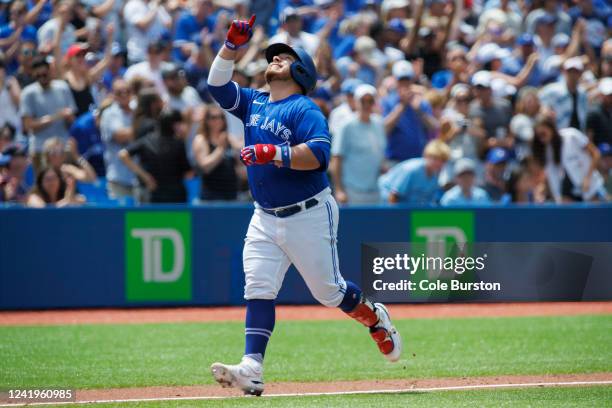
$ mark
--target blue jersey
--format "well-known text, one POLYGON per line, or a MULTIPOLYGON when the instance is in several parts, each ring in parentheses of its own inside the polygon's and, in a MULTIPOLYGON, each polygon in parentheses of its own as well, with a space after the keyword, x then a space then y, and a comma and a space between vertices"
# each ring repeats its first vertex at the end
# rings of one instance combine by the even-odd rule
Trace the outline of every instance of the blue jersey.
POLYGON ((251 193, 258 204, 265 208, 272 208, 290 205, 304 200, 315 195, 330 185, 325 172, 329 161, 331 141, 326 119, 316 104, 305 95, 295 94, 279 101, 269 102, 269 94, 248 88, 239 88, 236 83, 232 82, 220 87, 210 87, 211 93, 223 108, 241 120, 245 127, 245 145, 264 144, 272 144, 276 145, 287 144, 291 146, 306 143, 321 164, 318 169, 306 171, 277 167, 272 163, 264 165, 254 165, 247 167, 247 171, 251 193))

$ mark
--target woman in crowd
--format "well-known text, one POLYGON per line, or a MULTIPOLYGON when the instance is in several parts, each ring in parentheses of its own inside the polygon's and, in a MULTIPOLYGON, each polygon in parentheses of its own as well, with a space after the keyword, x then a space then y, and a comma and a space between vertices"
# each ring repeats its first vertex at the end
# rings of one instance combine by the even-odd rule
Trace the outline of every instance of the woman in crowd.
POLYGON ((126 166, 139 177, 150 194, 150 203, 186 203, 187 195, 183 180, 190 170, 185 148, 185 140, 188 136, 189 126, 180 113, 175 110, 164 110, 160 115, 156 130, 141 138, 136 140, 127 147, 119 152, 119 156, 126 166), (133 160, 135 156, 139 158, 139 162, 133 160))
POLYGON ((72 138, 65 143, 57 137, 53 137, 45 142, 43 146, 43 162, 46 167, 51 167, 65 175, 71 176, 74 180, 82 182, 95 182, 97 178, 95 170, 85 158, 79 154, 76 141, 72 138))
POLYGON ((515 111, 517 112, 512 119, 509 126, 511 132, 515 139, 515 152, 517 160, 521 160, 531 154, 531 144, 533 139, 535 122, 541 106, 539 101, 537 88, 531 87, 525 87, 519 93, 515 111))
POLYGON ((600 173, 596 170, 600 156, 599 151, 582 132, 574 128, 567 128, 558 130, 554 119, 549 116, 542 116, 536 121, 532 146, 533 155, 537 163, 544 167, 547 177, 549 190, 555 202, 596 201, 603 199, 603 179, 600 173))
POLYGON ((147 135, 155 130, 159 116, 164 106, 163 101, 156 88, 151 87, 147 87, 142 89, 138 92, 137 103, 133 118, 133 130, 134 138, 138 139, 147 135))
POLYGON ((85 202, 85 198, 81 195, 76 193, 76 180, 71 175, 64 175, 58 169, 51 167, 46 167, 37 175, 36 184, 29 196, 26 203, 28 207, 40 208, 50 206, 61 207, 77 205, 81 205, 85 202))
MULTIPOLYGON (((108 40, 106 46, 104 57, 97 63, 91 67, 86 63, 85 57, 89 49, 88 43, 75 43, 69 47, 64 58, 65 66, 60 63, 56 65, 58 76, 67 81, 77 107, 76 117, 94 109, 97 104, 93 96, 92 87, 95 83, 99 81, 111 60, 112 41, 108 40)), ((62 61, 61 56, 60 41, 63 30, 63 26, 61 24, 56 37, 55 50, 55 55, 56 61, 62 61)), ((108 39, 113 37, 114 30, 112 25, 108 25, 106 32, 108 39)))
POLYGON ((237 167, 239 163, 236 152, 240 151, 238 147, 233 147, 231 141, 235 139, 230 137, 227 131, 227 123, 223 112, 217 105, 209 105, 206 111, 199 134, 195 138, 193 142, 193 151, 197 165, 202 174, 202 200, 235 200, 237 197, 239 181, 237 167))

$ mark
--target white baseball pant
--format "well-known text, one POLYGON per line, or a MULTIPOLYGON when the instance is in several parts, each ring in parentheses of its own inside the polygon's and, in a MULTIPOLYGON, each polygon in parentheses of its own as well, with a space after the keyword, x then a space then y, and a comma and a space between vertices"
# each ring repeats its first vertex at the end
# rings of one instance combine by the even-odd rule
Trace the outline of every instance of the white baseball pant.
POLYGON ((243 255, 243 263, 245 275, 245 299, 275 299, 281 287, 286 272, 291 264, 295 265, 314 297, 322 304, 329 307, 336 307, 341 303, 347 286, 340 273, 336 245, 339 214, 337 203, 332 196, 329 187, 313 197, 320 201, 317 205, 285 218, 280 218, 263 212, 257 205, 251 220, 245 240, 243 255))

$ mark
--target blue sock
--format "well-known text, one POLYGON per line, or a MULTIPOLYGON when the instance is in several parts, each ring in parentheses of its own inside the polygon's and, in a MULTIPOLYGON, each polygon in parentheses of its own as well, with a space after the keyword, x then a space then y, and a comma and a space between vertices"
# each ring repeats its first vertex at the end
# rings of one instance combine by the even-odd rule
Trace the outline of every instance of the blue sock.
POLYGON ((274 300, 258 299, 247 300, 247 308, 245 326, 245 355, 261 363, 264 357, 266 346, 274 328, 275 320, 275 305, 274 300))
POLYGON ((346 281, 346 292, 340 305, 338 306, 343 312, 348 313, 354 310, 361 300, 361 296, 362 292, 360 288, 354 283, 350 281, 346 281))

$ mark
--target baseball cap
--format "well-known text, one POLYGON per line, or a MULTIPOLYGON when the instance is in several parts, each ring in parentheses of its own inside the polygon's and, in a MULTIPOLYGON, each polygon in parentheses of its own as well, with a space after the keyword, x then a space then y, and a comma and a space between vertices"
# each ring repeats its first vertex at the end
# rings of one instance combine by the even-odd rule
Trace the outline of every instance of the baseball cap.
POLYGON ((563 69, 566 70, 576 69, 577 70, 582 71, 584 70, 584 66, 581 57, 574 57, 567 59, 563 64, 563 69))
POLYGON ((602 156, 612 156, 612 145, 609 143, 600 143, 598 146, 598 148, 602 156))
POLYGON ((325 8, 331 6, 334 2, 334 0, 315 0, 314 2, 315 6, 325 8))
POLYGON ((457 97, 460 93, 469 93, 470 89, 469 88, 466 84, 460 83, 459 84, 455 84, 451 89, 450 93, 450 97, 453 98, 457 97))
POLYGON ((177 65, 172 63, 163 66, 161 70, 161 75, 163 79, 170 78, 174 78, 182 76, 185 74, 184 70, 177 65))
POLYGON ((389 29, 400 34, 406 34, 407 30, 405 25, 402 19, 398 18, 394 18, 388 22, 387 27, 389 29))
POLYGON ((112 56, 116 56, 125 52, 121 46, 118 42, 113 42, 111 49, 111 52, 112 56))
POLYGON ((394 63, 392 69, 392 74, 397 80, 408 79, 413 79, 414 75, 414 70, 412 64, 408 61, 402 60, 394 63))
POLYGON ((473 86, 478 87, 490 88, 491 86, 491 73, 488 71, 477 71, 472 77, 472 78, 471 82, 473 86))
POLYGON ((80 54, 85 54, 89 48, 89 46, 85 43, 75 43, 70 46, 67 51, 65 57, 67 59, 69 59, 80 54))
POLYGON ((281 23, 285 23, 290 18, 295 17, 299 17, 298 10, 295 8, 290 6, 286 6, 282 11, 280 17, 281 23))
POLYGON ((508 152, 504 149, 500 147, 496 147, 489 150, 486 156, 486 160, 488 163, 495 164, 506 162, 509 158, 509 156, 508 152))
POLYGON ((349 94, 353 95, 357 87, 363 83, 363 81, 359 79, 355 78, 351 78, 344 80, 341 85, 340 91, 344 94, 349 94))
POLYGON ((524 33, 519 36, 517 40, 517 44, 521 46, 532 46, 534 45, 534 41, 533 36, 529 33, 524 33))
POLYGON ((478 50, 476 56, 477 61, 481 64, 485 64, 489 62, 495 58, 495 53, 499 50, 499 46, 494 43, 488 43, 481 46, 478 50))
POLYGON ((541 24, 545 24, 549 25, 550 24, 554 24, 558 21, 556 16, 549 13, 546 13, 542 15, 536 20, 536 26, 541 24))
POLYGON ((385 0, 382 2, 381 9, 384 14, 393 9, 408 7, 410 5, 410 1, 408 0, 385 0))
POLYGON ((369 84, 361 84, 356 87, 354 94, 355 99, 359 100, 360 99, 367 95, 371 96, 376 97, 377 93, 377 91, 375 87, 369 84))
POLYGON ((470 159, 466 158, 460 158, 455 162, 454 169, 454 174, 457 176, 468 172, 475 173, 476 167, 474 161, 470 159))
POLYGON ((563 33, 558 33, 552 38, 551 43, 554 48, 561 47, 566 47, 570 42, 570 38, 567 34, 563 33))
POLYGON ((599 81, 598 90, 602 95, 607 96, 612 95, 612 77, 605 77, 607 78, 603 78, 599 81))

